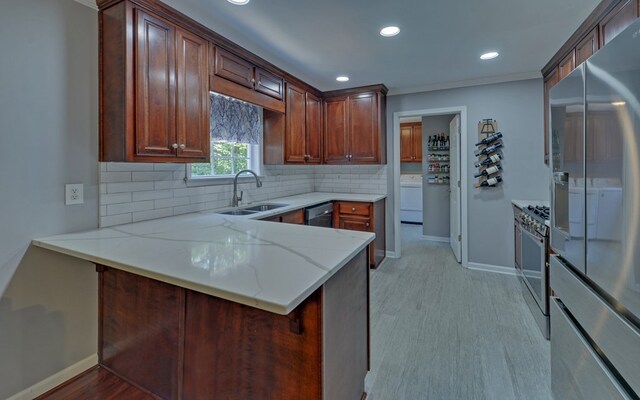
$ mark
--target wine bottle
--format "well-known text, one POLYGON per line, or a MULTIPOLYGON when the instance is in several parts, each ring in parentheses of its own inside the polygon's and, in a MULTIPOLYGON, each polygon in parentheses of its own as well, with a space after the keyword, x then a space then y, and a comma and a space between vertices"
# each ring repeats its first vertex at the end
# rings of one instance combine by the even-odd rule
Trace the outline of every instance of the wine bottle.
POLYGON ((500 132, 497 133, 487 137, 479 142, 475 144, 475 146, 486 145, 491 143, 501 138, 502 138, 502 133, 500 132))
POLYGON ((487 155, 491 153, 496 151, 503 146, 502 142, 499 142, 489 146, 482 150, 477 150, 473 153, 477 156, 482 155, 487 155))
POLYGON ((490 187, 494 186, 498 183, 502 182, 502 178, 501 176, 497 176, 493 178, 490 178, 474 185, 474 187, 478 188, 481 187, 490 187))
POLYGON ((479 173, 473 176, 477 178, 481 176, 488 176, 496 173, 502 170, 502 169, 501 165, 498 164, 488 167, 479 173))
POLYGON ((481 165, 486 166, 495 163, 499 162, 501 160, 501 156, 498 154, 494 154, 481 161, 475 163, 475 167, 477 168, 481 166, 481 165))

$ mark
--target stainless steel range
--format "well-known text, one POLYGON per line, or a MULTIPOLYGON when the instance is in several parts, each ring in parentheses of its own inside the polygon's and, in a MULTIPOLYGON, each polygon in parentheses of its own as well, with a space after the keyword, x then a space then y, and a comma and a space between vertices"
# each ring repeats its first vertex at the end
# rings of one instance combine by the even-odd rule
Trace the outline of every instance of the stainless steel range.
POLYGON ((515 212, 516 228, 516 256, 516 266, 518 270, 523 288, 523 295, 544 337, 548 339, 550 331, 549 326, 549 281, 548 277, 549 221, 549 207, 545 206, 530 206, 515 212))

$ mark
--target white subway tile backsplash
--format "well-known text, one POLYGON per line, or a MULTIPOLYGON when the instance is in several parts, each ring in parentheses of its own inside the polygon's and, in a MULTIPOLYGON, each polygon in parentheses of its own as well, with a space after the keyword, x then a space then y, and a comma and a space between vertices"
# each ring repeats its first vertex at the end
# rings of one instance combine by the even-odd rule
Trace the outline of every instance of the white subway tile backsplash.
POLYGON ((107 162, 106 165, 106 171, 123 171, 127 172, 140 171, 153 171, 154 167, 154 164, 148 163, 131 163, 111 162, 107 162))
POLYGON ((100 217, 100 227, 105 227, 124 224, 132 222, 132 213, 125 213, 127 214, 122 214, 110 216, 100 217))
POLYGON ((107 193, 113 193, 132 192, 139 191, 154 190, 154 182, 127 182, 125 183, 107 183, 107 193))
POLYGON ((169 180, 170 181, 174 180, 172 171, 160 171, 148 172, 132 172, 132 181, 165 181, 169 180))
MULTIPOLYGON (((101 226, 108 226, 224 207, 229 206, 232 195, 232 187, 231 183, 206 186, 188 187, 184 181, 185 164, 175 164, 101 163, 100 203, 101 207, 101 226), (124 179, 127 173, 131 175, 132 182, 105 182, 109 180, 124 179)), ((387 166, 341 166, 337 165, 305 166, 286 165, 284 166, 265 166, 261 179, 264 185, 258 189, 252 181, 239 184, 238 191, 244 191, 244 204, 315 191, 355 193, 387 193, 387 166)))
POLYGON ((117 204, 107 205, 107 215, 112 215, 128 213, 137 211, 141 211, 153 209, 154 205, 153 201, 143 201, 139 202, 134 202, 117 204))
POLYGON ((100 204, 103 205, 107 205, 121 203, 128 203, 132 201, 132 192, 127 192, 125 193, 121 193, 107 194, 101 195, 101 199, 100 204))
POLYGON ((172 198, 157 200, 154 201, 154 208, 158 209, 161 208, 171 207, 185 205, 190 204, 190 200, 189 197, 180 197, 176 198, 172 198))
POLYGON ((134 192, 132 194, 132 201, 137 201, 152 200, 169 198, 173 197, 173 190, 169 189, 164 190, 156 190, 152 191, 134 192))
POLYGON ((131 182, 132 178, 132 173, 127 171, 128 172, 100 172, 100 179, 102 183, 128 182, 131 182))

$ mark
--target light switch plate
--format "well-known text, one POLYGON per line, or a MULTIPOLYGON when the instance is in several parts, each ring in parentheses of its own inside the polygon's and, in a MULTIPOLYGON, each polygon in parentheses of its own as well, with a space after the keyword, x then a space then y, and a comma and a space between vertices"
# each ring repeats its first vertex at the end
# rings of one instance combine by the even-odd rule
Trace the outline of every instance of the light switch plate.
POLYGON ((67 205, 80 204, 84 204, 83 193, 83 184, 65 184, 65 204, 67 205))

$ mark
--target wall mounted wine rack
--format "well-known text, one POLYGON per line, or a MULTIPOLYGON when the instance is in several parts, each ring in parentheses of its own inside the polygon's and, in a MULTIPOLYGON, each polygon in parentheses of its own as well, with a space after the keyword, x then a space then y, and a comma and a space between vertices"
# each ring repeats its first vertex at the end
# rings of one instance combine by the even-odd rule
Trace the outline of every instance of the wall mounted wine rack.
POLYGON ((504 145, 502 139, 503 134, 498 129, 497 121, 493 119, 483 119, 478 124, 478 141, 476 144, 477 149, 475 152, 477 159, 474 165, 479 169, 475 177, 479 180, 473 185, 477 188, 492 188, 498 186, 503 182, 502 175, 503 170, 502 165, 503 154, 502 152, 504 145))

